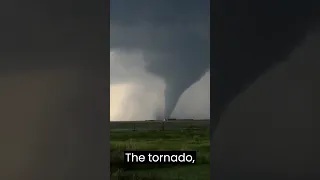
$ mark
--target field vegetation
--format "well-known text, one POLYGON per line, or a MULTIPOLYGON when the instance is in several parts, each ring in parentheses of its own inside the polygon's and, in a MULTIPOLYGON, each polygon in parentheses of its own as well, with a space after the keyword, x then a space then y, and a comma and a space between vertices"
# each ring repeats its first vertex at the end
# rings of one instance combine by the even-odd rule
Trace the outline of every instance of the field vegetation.
POLYGON ((171 122, 159 122, 125 122, 121 127, 121 122, 116 122, 116 125, 111 123, 111 151, 111 179, 114 180, 206 180, 210 179, 210 140, 209 119, 207 122, 194 120, 186 122, 181 121, 171 122), (123 150, 192 150, 197 151, 197 164, 187 165, 183 164, 177 165, 170 164, 164 165, 152 164, 130 165, 123 163, 123 150))

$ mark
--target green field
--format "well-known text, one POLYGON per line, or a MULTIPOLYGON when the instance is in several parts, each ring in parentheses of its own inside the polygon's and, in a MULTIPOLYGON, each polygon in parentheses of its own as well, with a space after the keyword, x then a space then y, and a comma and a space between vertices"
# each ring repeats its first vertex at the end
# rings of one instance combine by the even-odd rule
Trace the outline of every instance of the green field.
POLYGON ((111 131, 130 130, 178 130, 189 128, 209 128, 210 124, 210 120, 173 120, 171 121, 116 121, 110 122, 110 129, 111 131))
POLYGON ((112 180, 206 180, 210 179, 210 141, 209 120, 205 121, 201 121, 193 120, 195 121, 155 122, 152 121, 148 122, 111 122, 111 166, 112 180), (127 165, 123 163, 123 150, 193 150, 197 151, 197 163, 193 165, 153 165, 149 164, 137 165, 127 165))

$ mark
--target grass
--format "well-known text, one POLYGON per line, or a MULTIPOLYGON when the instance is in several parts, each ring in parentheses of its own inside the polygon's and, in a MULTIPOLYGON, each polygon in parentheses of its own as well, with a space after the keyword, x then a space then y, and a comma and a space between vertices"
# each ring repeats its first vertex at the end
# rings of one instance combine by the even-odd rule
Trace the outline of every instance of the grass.
POLYGON ((197 127, 201 128, 210 126, 210 120, 176 120, 174 121, 164 121, 166 122, 160 121, 134 121, 120 122, 122 121, 115 122, 111 122, 110 125, 111 130, 122 130, 127 129, 134 130, 132 129, 141 130, 160 130, 164 129, 165 130, 179 130, 191 127, 197 127))
POLYGON ((210 179, 210 142, 208 126, 203 126, 196 129, 192 128, 176 128, 173 130, 166 130, 162 131, 158 130, 130 131, 111 131, 111 179, 114 180, 205 180, 210 179), (193 150, 197 151, 197 163, 190 165, 175 165, 171 164, 163 165, 151 164, 129 165, 123 163, 123 150, 193 150))

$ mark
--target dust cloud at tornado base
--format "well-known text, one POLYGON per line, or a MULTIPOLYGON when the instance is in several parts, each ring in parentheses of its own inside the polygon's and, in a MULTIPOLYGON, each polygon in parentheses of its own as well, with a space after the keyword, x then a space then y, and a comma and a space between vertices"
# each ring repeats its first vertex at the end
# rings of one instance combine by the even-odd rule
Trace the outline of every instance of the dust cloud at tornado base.
MULTIPOLYGON (((143 53, 138 51, 129 51, 111 50, 110 61, 111 78, 110 91, 110 121, 124 121, 141 120, 156 119, 158 114, 164 112, 164 92, 166 84, 163 79, 146 71, 143 53)), ((178 102, 172 114, 171 118, 185 118, 204 119, 210 117, 210 70, 203 77, 184 92, 178 102)))

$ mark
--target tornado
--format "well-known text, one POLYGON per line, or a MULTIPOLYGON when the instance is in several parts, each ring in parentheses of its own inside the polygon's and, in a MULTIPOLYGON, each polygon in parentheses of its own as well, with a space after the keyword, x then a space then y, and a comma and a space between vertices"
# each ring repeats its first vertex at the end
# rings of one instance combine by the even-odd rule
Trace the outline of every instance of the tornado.
POLYGON ((313 14, 318 10, 319 4, 314 2, 307 2, 302 4, 296 3, 278 3, 274 1, 267 2, 262 5, 258 4, 251 0, 245 1, 248 3, 238 3, 232 0, 227 0, 212 9, 215 15, 213 21, 215 27, 214 32, 216 35, 214 36, 216 45, 215 53, 213 54, 212 65, 214 69, 215 84, 217 95, 214 111, 217 116, 221 116, 228 107, 229 104, 240 94, 252 86, 258 78, 272 70, 283 62, 288 61, 293 50, 301 46, 308 34, 317 32, 319 17, 313 14), (296 11, 301 11, 301 16, 296 16, 296 11), (238 16, 229 16, 231 12, 238 14, 238 16), (250 17, 248 13, 255 15, 250 17))
POLYGON ((123 0, 111 0, 111 48, 128 49, 139 49, 143 51, 146 71, 159 77, 164 80, 165 84, 164 95, 164 108, 163 112, 157 112, 157 118, 170 118, 182 94, 196 82, 200 80, 206 72, 210 71, 210 37, 209 32, 210 28, 209 19, 210 15, 209 4, 210 0, 200 0, 196 2, 189 0, 185 1, 179 0, 174 1, 166 0, 161 1, 153 0, 139 0, 134 2, 123 0))
POLYGON ((318 109, 320 102, 319 96, 320 82, 319 78, 320 56, 319 52, 320 38, 319 23, 320 17, 314 13, 319 11, 320 5, 318 1, 295 2, 291 1, 266 1, 262 3, 252 0, 241 1, 231 0, 221 0, 212 10, 216 16, 212 22, 215 29, 215 52, 213 56, 212 65, 215 70, 214 74, 216 79, 214 86, 217 94, 214 111, 218 115, 213 129, 211 145, 211 154, 213 158, 212 174, 214 179, 236 180, 240 178, 247 179, 306 179, 319 178, 319 151, 320 125, 319 120, 320 114, 318 109), (238 15, 230 17, 230 13, 238 15))

